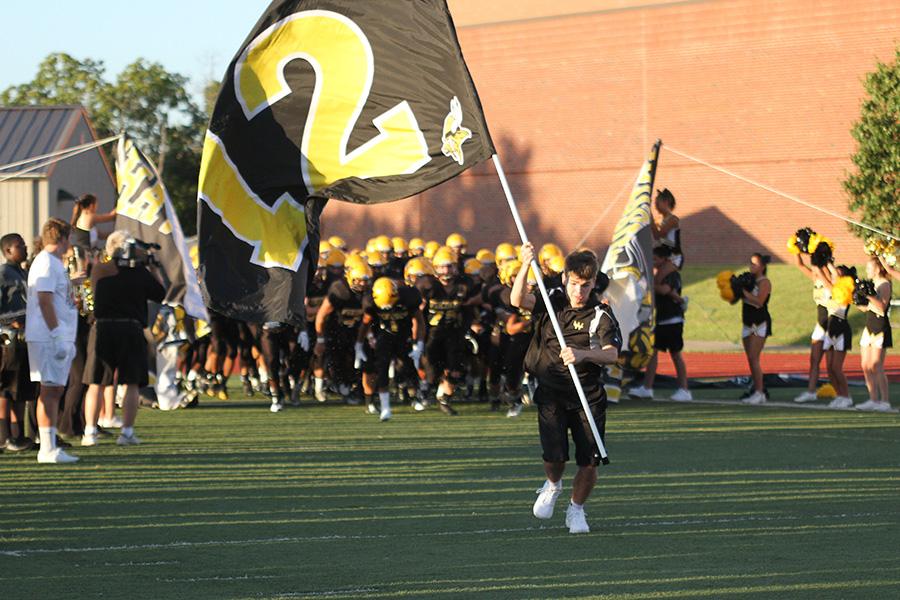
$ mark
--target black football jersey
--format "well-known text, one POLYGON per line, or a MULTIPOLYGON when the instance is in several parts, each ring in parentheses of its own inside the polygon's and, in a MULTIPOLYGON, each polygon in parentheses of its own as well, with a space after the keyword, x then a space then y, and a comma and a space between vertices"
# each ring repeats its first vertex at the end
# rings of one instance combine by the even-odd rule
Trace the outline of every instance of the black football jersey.
POLYGON ((333 313, 330 317, 333 323, 346 328, 358 327, 361 323, 363 312, 362 306, 363 298, 363 294, 353 291, 344 279, 338 279, 333 282, 329 288, 327 296, 334 309, 333 313))
POLYGON ((398 288, 399 296, 398 301, 390 308, 379 308, 375 303, 370 292, 363 300, 363 311, 373 319, 372 325, 376 332, 399 336, 407 338, 412 335, 412 323, 413 317, 421 305, 422 299, 421 295, 416 288, 404 285, 398 288))

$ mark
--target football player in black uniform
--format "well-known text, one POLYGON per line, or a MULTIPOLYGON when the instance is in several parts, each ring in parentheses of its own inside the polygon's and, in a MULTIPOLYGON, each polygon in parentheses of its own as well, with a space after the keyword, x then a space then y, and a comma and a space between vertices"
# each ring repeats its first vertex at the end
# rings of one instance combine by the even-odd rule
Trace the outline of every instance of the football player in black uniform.
POLYGON ((363 385, 368 411, 372 414, 380 414, 381 422, 391 419, 389 383, 390 364, 395 364, 396 379, 399 387, 412 385, 415 394, 416 374, 424 349, 424 321, 421 309, 422 297, 416 288, 399 284, 393 279, 383 277, 376 280, 369 295, 363 301, 363 318, 355 351, 356 358, 363 370, 363 385), (380 407, 375 406, 374 395, 377 391, 380 407))
MULTIPOLYGON (((521 307, 512 306, 510 297, 512 285, 521 268, 519 261, 512 261, 504 267, 504 278, 506 283, 500 291, 498 300, 504 310, 500 333, 502 353, 499 365, 503 379, 502 398, 508 408, 507 417, 518 417, 523 409, 523 393, 522 386, 525 356, 532 337, 533 325, 531 311, 521 307)), ((528 273, 526 281, 526 293, 533 294, 537 281, 532 268, 528 273)))
POLYGON ((357 340, 358 330, 362 320, 362 300, 368 289, 372 276, 371 268, 359 258, 346 265, 346 277, 333 282, 317 313, 315 323, 316 337, 315 356, 320 357, 325 356, 326 363, 330 368, 333 380, 338 386, 339 392, 348 404, 357 404, 358 400, 350 394, 357 382, 357 375, 354 366, 354 346, 357 340))
POLYGON ((459 273, 456 253, 447 247, 442 247, 435 253, 432 263, 437 276, 426 275, 418 279, 417 286, 423 297, 428 331, 425 351, 427 379, 430 385, 437 385, 436 396, 442 411, 449 415, 458 414, 449 402, 458 384, 463 383, 467 349, 466 334, 472 321, 475 305, 481 300, 470 277, 459 273))
MULTIPOLYGON (((325 388, 325 367, 324 356, 309 352, 310 348, 309 338, 316 335, 316 316, 332 284, 343 277, 345 256, 341 250, 334 248, 324 258, 320 256, 317 270, 313 280, 308 287, 305 301, 306 305, 307 326, 306 330, 301 329, 298 335, 298 345, 303 352, 300 358, 301 369, 311 370, 314 384, 314 397, 320 402, 325 402, 327 398, 325 388)), ((301 380, 306 380, 307 375, 301 372, 301 380)), ((340 238, 332 235, 333 240, 340 242, 340 238)))
POLYGON ((603 365, 616 363, 621 345, 621 335, 618 324, 609 307, 602 303, 595 290, 599 273, 599 264, 595 254, 589 250, 576 251, 567 256, 563 278, 565 289, 552 289, 549 295, 552 306, 547 307, 542 299, 526 291, 529 266, 534 256, 534 248, 530 243, 522 246, 522 266, 516 278, 510 296, 511 306, 532 311, 534 334, 526 355, 526 367, 537 379, 538 385, 534 400, 539 410, 538 419, 546 480, 533 507, 534 516, 549 520, 562 487, 562 478, 569 455, 568 431, 575 443, 578 470, 573 481, 573 490, 565 521, 571 533, 585 533, 589 531, 583 507, 596 482, 599 451, 567 367, 572 364, 579 378, 594 420, 602 439, 605 430, 606 396, 603 384, 603 365), (551 309, 558 320, 567 347, 562 348, 555 334, 549 316, 551 309))

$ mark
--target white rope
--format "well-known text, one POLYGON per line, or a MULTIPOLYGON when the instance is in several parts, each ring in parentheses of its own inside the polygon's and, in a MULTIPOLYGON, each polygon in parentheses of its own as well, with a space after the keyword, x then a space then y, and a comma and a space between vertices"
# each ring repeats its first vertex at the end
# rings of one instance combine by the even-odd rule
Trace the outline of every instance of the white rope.
MULTIPOLYGON (((75 156, 119 139, 122 135, 117 135, 84 145, 76 147, 69 148, 59 152, 55 153, 49 158, 20 171, 6 175, 0 177, 0 183, 16 177, 20 177, 24 175, 55 163, 75 156)), ((25 162, 30 162, 34 159, 29 159, 25 162)))
POLYGON ((630 179, 626 182, 624 187, 620 190, 588 231, 575 246, 575 248, 582 247, 584 243, 602 221, 608 214, 613 207, 616 206, 618 201, 625 192, 634 185, 634 180, 630 179))
POLYGON ((91 148, 99 144, 101 145, 117 139, 122 136, 118 135, 77 146, 70 147, 47 154, 32 157, 0 166, 0 171, 4 171, 14 167, 16 167, 36 161, 54 157, 60 155, 65 154, 72 151, 91 148))
POLYGON ((898 237, 835 212, 817 206, 791 195, 740 175, 722 167, 717 166, 698 158, 689 155, 675 149, 670 146, 663 146, 663 149, 689 160, 708 167, 720 172, 731 176, 744 182, 782 197, 804 206, 831 216, 894 240, 900 241, 898 237))

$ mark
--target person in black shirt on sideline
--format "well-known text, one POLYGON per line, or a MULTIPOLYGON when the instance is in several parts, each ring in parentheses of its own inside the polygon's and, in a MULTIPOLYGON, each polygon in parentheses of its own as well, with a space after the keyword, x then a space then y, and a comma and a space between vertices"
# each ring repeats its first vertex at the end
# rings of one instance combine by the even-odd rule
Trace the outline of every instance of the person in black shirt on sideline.
POLYGON ((30 370, 24 334, 25 311, 27 300, 27 275, 22 266, 27 256, 27 246, 22 236, 16 233, 9 233, 0 238, 0 247, 6 262, 0 266, 0 324, 3 328, 4 340, 0 357, 0 450, 15 452, 29 449, 34 445, 25 435, 26 403, 34 403, 37 398, 37 387, 30 379, 30 370), (18 430, 13 432, 14 423, 18 430))
POLYGON ((686 298, 682 298, 682 282, 680 272, 671 260, 672 250, 667 246, 663 245, 653 248, 654 280, 654 302, 656 313, 654 332, 654 353, 647 367, 642 385, 634 387, 628 392, 631 397, 653 399, 653 385, 655 380, 660 352, 668 352, 675 367, 678 388, 669 398, 676 401, 692 401, 692 396, 688 388, 687 370, 682 353, 684 345, 683 336, 686 298))
POLYGON ((91 329, 88 342, 88 358, 84 371, 84 383, 91 384, 85 399, 85 433, 82 439, 82 446, 96 445, 97 441, 97 419, 99 415, 99 398, 104 387, 117 384, 126 386, 123 408, 123 424, 117 444, 123 446, 140 444, 133 430, 139 401, 138 389, 148 383, 148 348, 144 333, 148 319, 147 301, 162 303, 166 295, 157 267, 150 262, 147 266, 138 263, 133 266, 123 259, 133 241, 127 231, 114 231, 107 239, 106 250, 111 260, 105 263, 98 263, 93 266, 91 277, 94 294, 94 310, 95 322, 91 329))
POLYGON ((573 490, 565 521, 571 533, 588 533, 589 529, 583 507, 596 482, 599 453, 567 366, 574 365, 599 433, 604 436, 607 401, 602 378, 603 366, 617 361, 622 341, 618 323, 608 305, 602 303, 597 292, 598 276, 604 278, 595 254, 589 250, 579 250, 567 255, 563 275, 564 289, 556 288, 549 293, 552 307, 547 307, 541 298, 526 292, 529 266, 534 256, 534 247, 529 243, 522 246, 522 265, 510 294, 510 305, 532 312, 534 332, 525 360, 526 369, 538 379, 534 401, 539 410, 539 430, 547 479, 533 507, 533 514, 540 519, 549 519, 562 488, 561 481, 568 455, 568 430, 575 444, 578 470, 573 481, 573 490), (563 350, 554 332, 548 313, 553 309, 562 330, 567 347, 563 350))

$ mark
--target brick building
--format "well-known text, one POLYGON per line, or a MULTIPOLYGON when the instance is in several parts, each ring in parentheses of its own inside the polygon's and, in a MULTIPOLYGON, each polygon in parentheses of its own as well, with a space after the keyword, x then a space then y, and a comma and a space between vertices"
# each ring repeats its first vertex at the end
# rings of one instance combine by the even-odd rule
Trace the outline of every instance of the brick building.
MULTIPOLYGON (((569 248, 587 236, 585 243, 603 253, 639 168, 654 140, 831 210, 846 214, 847 200, 842 185, 855 146, 849 130, 859 114, 864 75, 874 69, 876 60, 891 61, 900 38, 899 0, 779 0, 569 0, 561 4, 537 0, 449 0, 462 47, 482 100, 491 131, 530 233, 537 242, 553 240, 569 248)), ((739 263, 756 250, 788 259, 784 242, 795 229, 809 225, 835 240, 839 259, 859 262, 863 257, 860 243, 840 220, 816 212, 663 150, 656 185, 674 190, 683 224, 687 261, 694 264, 739 263)), ((451 230, 465 232, 474 248, 516 237, 492 164, 484 164, 421 196, 382 206, 363 208, 332 202, 323 215, 324 232, 344 234, 356 244, 380 232, 442 240, 451 230)))

